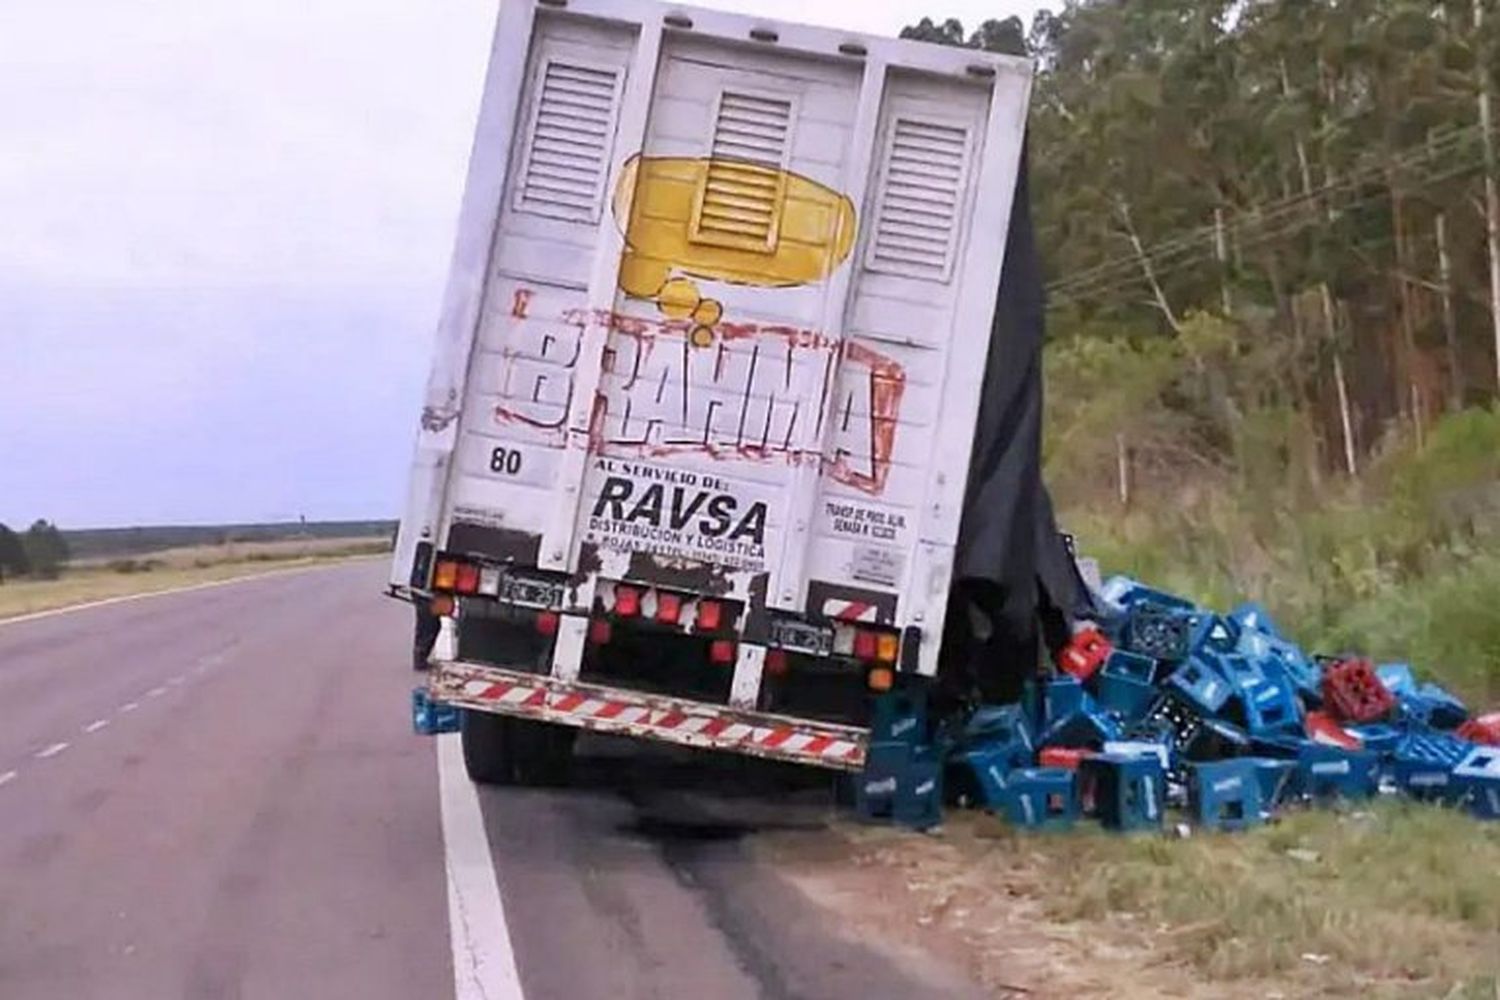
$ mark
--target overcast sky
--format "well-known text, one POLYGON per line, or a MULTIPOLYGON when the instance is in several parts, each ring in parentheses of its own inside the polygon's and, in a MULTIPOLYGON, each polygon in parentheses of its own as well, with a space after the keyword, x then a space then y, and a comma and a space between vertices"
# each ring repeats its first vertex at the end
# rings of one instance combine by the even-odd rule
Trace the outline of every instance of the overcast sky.
MULTIPOLYGON (((66 527, 397 516, 497 3, 485 0, 0 0, 0 520, 16 526, 44 516, 66 527)), ((949 0, 936 8, 898 0, 717 0, 706 5, 890 34, 925 15, 959 17, 967 26, 1015 12, 1028 19, 1039 4, 1025 0, 949 0)))

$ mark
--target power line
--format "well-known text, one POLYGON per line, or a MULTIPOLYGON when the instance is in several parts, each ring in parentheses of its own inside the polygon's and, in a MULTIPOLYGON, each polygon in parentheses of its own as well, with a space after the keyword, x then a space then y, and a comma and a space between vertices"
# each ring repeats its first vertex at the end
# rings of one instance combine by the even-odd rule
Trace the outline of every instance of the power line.
MULTIPOLYGON (((1082 291, 1072 292, 1064 291, 1059 299, 1053 299, 1052 305, 1063 305, 1087 297, 1092 298, 1105 296, 1134 286, 1144 279, 1143 275, 1136 274, 1124 280, 1101 282, 1082 291)), ((1276 229, 1247 235, 1241 241, 1242 246, 1256 246, 1289 235, 1314 223, 1316 218, 1302 217, 1276 229)), ((1474 156, 1445 172, 1429 174, 1417 180, 1417 187, 1426 187, 1454 178, 1474 169, 1482 164, 1482 156, 1474 156)), ((1159 279, 1200 263, 1195 260, 1178 262, 1153 267, 1153 275, 1159 279)), ((1387 198, 1387 192, 1375 192, 1348 203, 1342 207, 1342 211, 1351 211, 1371 202, 1387 198)))
MULTIPOLYGON (((1313 202, 1345 189, 1358 188, 1392 170, 1410 169, 1455 151, 1471 133, 1482 133, 1481 126, 1472 125, 1452 128, 1441 138, 1410 149, 1387 162, 1365 166, 1311 191, 1266 203, 1251 210, 1250 221, 1238 221, 1247 213, 1243 210, 1225 226, 1238 234, 1281 223, 1282 217, 1295 214, 1313 202)), ((1049 288, 1050 292, 1085 294, 1090 285, 1110 282, 1140 267, 1141 259, 1132 253, 1110 259, 1056 281, 1049 288)), ((1200 253, 1204 243, 1213 237, 1216 228, 1209 224, 1157 243, 1146 255, 1146 262, 1155 265, 1185 253, 1200 253)))

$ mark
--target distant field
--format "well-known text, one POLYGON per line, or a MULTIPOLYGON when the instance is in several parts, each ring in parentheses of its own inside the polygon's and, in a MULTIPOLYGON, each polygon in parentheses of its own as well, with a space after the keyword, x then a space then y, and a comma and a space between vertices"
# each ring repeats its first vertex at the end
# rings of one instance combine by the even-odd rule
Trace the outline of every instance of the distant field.
POLYGON ((366 538, 392 538, 397 522, 385 520, 365 521, 282 522, 216 525, 157 525, 121 528, 66 530, 64 536, 75 560, 91 560, 108 557, 137 555, 193 546, 220 546, 240 543, 319 539, 342 540, 366 538))
POLYGON ((142 554, 76 559, 59 580, 9 580, 0 587, 0 619, 94 601, 228 579, 283 568, 345 558, 378 555, 390 552, 389 536, 371 537, 347 537, 301 538, 168 548, 142 554))

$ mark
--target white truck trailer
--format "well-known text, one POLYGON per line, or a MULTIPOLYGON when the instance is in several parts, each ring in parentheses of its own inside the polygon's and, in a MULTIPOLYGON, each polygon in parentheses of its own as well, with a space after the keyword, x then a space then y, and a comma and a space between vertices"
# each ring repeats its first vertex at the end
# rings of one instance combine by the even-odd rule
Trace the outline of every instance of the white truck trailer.
POLYGON ((863 764, 870 693, 935 674, 982 380, 1025 124, 1032 66, 1017 58, 641 0, 503 0, 498 19, 392 574, 392 593, 430 605, 442 624, 429 666, 429 697, 462 708, 465 756, 475 781, 527 782, 557 779, 579 728, 848 770, 863 764))

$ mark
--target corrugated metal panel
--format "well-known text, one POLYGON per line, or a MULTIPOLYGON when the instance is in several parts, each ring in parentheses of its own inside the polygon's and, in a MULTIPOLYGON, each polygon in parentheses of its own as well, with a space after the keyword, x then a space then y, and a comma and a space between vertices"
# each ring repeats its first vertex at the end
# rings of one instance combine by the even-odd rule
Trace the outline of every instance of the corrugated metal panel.
POLYGON ((963 127, 897 117, 892 126, 883 167, 874 237, 871 242, 866 265, 872 270, 927 280, 947 281, 952 270, 955 241, 969 155, 969 131, 963 127))
POLYGON ((521 178, 516 190, 516 210, 576 221, 597 222, 602 205, 620 93, 620 71, 614 69, 549 58, 543 67, 521 178))
POLYGON ((721 96, 714 124, 709 163, 694 222, 694 238, 704 242, 769 251, 774 249, 784 180, 780 170, 785 163, 790 143, 793 105, 789 99, 724 91, 721 96))

